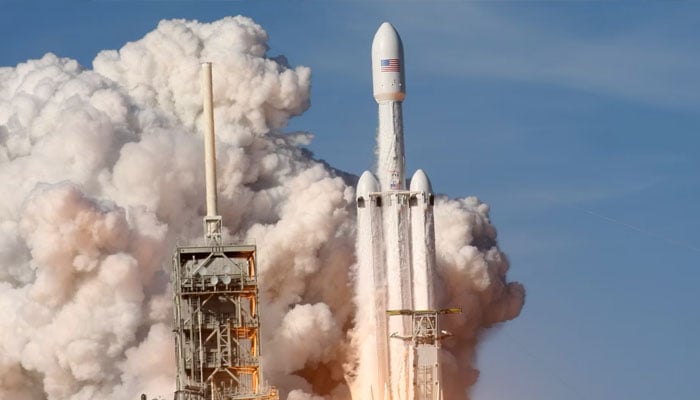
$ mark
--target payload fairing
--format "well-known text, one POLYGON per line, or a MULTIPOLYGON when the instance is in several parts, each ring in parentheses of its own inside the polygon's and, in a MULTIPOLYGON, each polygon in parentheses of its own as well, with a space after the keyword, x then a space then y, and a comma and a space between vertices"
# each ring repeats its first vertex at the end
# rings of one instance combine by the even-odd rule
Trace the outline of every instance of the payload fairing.
POLYGON ((372 383, 359 394, 363 399, 382 400, 438 400, 442 398, 439 358, 440 340, 445 336, 438 328, 438 314, 458 312, 457 309, 436 310, 433 276, 435 272, 435 242, 433 209, 434 199, 430 182, 426 174, 420 169, 412 177, 409 190, 406 189, 403 133, 402 106, 406 91, 402 40, 392 25, 386 22, 379 27, 372 44, 373 95, 378 104, 377 163, 377 177, 365 170, 358 183, 357 192, 358 220, 358 278, 359 291, 374 297, 368 302, 374 320, 370 325, 374 328, 365 344, 367 348, 376 348, 376 352, 363 349, 359 363, 371 365, 376 372, 370 379, 372 383))

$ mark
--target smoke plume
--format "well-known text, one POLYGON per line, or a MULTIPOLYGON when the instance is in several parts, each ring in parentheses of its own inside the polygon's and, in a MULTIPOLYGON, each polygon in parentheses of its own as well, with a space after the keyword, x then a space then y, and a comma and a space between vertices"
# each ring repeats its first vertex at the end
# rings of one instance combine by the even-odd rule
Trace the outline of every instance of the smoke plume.
MULTIPOLYGON (((309 156, 301 147, 311 140, 309 133, 282 133, 289 119, 309 108, 310 69, 290 66, 284 58, 268 56, 267 33, 247 17, 232 17, 209 23, 181 20, 164 21, 142 39, 96 55, 92 70, 52 54, 11 67, 0 68, 0 179, 6 189, 0 201, 0 400, 137 399, 141 392, 170 398, 174 389, 175 364, 172 331, 172 290, 169 285, 170 257, 175 245, 200 241, 204 211, 203 157, 199 61, 214 63, 214 94, 220 205, 228 240, 257 243, 265 375, 290 400, 348 399, 363 333, 356 329, 354 297, 355 227, 354 189, 334 171, 309 156)), ((488 218, 488 207, 475 199, 439 200, 435 208, 438 267, 446 305, 464 307, 465 313, 448 319, 448 329, 456 336, 445 344, 452 384, 450 399, 467 398, 466 390, 475 380, 474 353, 479 334, 487 327, 519 315, 525 292, 519 284, 506 283, 507 261, 496 245, 496 233, 488 218)))

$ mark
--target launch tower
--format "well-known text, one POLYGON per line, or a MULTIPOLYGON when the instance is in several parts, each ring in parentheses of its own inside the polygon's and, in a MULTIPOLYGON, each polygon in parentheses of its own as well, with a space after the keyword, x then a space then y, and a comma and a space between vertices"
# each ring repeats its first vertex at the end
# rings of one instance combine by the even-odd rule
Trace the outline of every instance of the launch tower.
POLYGON ((260 364, 260 326, 255 246, 223 244, 221 235, 222 221, 217 211, 215 151, 211 73, 211 63, 203 63, 202 68, 202 84, 204 107, 205 135, 205 159, 207 214, 204 218, 205 243, 201 245, 178 246, 173 256, 174 322, 177 368, 175 400, 279 400, 277 389, 266 385, 260 364))

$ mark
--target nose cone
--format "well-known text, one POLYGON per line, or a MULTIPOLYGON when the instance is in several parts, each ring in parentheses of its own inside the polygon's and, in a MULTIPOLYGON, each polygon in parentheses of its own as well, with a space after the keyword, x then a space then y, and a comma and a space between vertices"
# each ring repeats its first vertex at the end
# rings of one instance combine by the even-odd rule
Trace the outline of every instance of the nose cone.
POLYGON ((383 22, 380 26, 375 34, 372 45, 372 51, 373 53, 378 51, 388 55, 392 55, 396 57, 402 56, 402 43, 397 31, 390 22, 383 22))
POLYGON ((365 171, 361 176, 358 183, 357 188, 357 197, 366 198, 370 193, 379 192, 379 184, 377 180, 371 172, 365 171))
POLYGON ((373 90, 374 96, 377 101, 402 101, 405 97, 405 84, 403 46, 400 38, 394 27, 389 22, 384 22, 377 31, 374 37, 372 45, 372 58, 373 90))
POLYGON ((422 169, 418 169, 414 174, 410 182, 410 191, 421 192, 428 194, 432 194, 432 187, 430 181, 425 173, 422 169))

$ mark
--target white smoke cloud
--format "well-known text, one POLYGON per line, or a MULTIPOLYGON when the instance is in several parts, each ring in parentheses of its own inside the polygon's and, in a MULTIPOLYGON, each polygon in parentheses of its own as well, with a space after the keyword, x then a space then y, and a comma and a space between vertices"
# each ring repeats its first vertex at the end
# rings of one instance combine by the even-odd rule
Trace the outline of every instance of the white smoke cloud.
MULTIPOLYGON (((282 134, 288 120, 309 107, 310 71, 305 67, 290 67, 283 57, 269 57, 266 31, 246 17, 233 17, 207 24, 184 20, 162 21, 154 32, 115 51, 104 51, 95 58, 92 71, 74 61, 50 54, 13 67, 0 68, 0 179, 7 191, 0 198, 0 399, 36 400, 135 399, 141 394, 172 396, 175 366, 171 327, 170 255, 177 242, 196 242, 201 236, 201 217, 204 213, 199 62, 213 61, 220 205, 229 238, 258 244, 265 377, 290 400, 349 399, 348 378, 352 379, 357 343, 363 332, 354 332, 353 269, 355 258, 355 219, 352 186, 299 148, 311 139, 307 134, 282 134)), ((476 339, 483 328, 518 315, 525 294, 520 286, 504 282, 508 263, 496 246, 495 230, 488 221, 488 208, 474 199, 439 201, 436 207, 438 269, 445 285, 445 305, 465 307, 464 315, 449 320, 455 337, 445 348, 454 357, 454 376, 475 376, 472 364, 476 339)))
POLYGON ((477 340, 484 329, 518 316, 524 304, 525 292, 522 284, 506 282, 506 276, 509 266, 506 256, 496 246, 496 231, 489 221, 489 207, 474 197, 452 200, 440 198, 435 206, 435 221, 437 268, 444 290, 440 305, 445 308, 459 306, 463 309, 461 314, 444 316, 442 320, 444 328, 455 336, 443 341, 443 373, 445 377, 445 398, 464 398, 466 390, 477 381, 478 372, 472 364, 475 357, 477 340))

